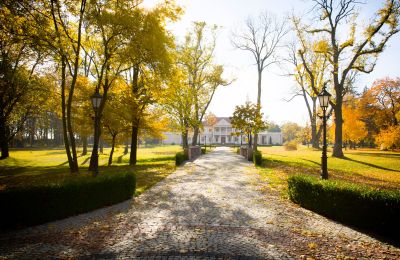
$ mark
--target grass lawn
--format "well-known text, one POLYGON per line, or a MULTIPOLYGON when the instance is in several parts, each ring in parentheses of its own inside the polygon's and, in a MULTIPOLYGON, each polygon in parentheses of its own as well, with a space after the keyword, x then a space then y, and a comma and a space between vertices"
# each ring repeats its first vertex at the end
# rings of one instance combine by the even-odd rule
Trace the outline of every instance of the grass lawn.
MULTIPOLYGON (((79 176, 72 176, 69 172, 67 158, 63 149, 11 149, 9 158, 5 160, 0 160, 0 189, 8 189, 19 186, 33 185, 37 185, 45 183, 55 183, 64 181, 67 178, 86 178, 91 176, 87 170, 90 158, 90 154, 79 157, 80 172, 79 176)), ((129 154, 123 155, 123 148, 119 148, 114 152, 113 165, 109 167, 107 166, 110 149, 104 149, 104 153, 99 155, 100 174, 104 174, 131 171, 135 172, 137 181, 136 188, 136 195, 141 193, 174 171, 175 167, 174 157, 176 152, 181 151, 181 147, 177 145, 175 146, 166 146, 140 147, 138 150, 138 161, 136 166, 132 167, 128 166, 129 158, 129 154)), ((78 155, 82 152, 78 150, 78 155)))
MULTIPOLYGON (((344 151, 345 155, 345 159, 340 159, 331 157, 331 150, 328 148, 328 170, 330 179, 339 179, 354 183, 365 184, 377 188, 400 189, 400 153, 381 151, 374 149, 361 149, 344 151)), ((286 189, 287 183, 287 177, 292 174, 303 173, 319 176, 320 172, 321 164, 321 150, 317 150, 303 146, 299 146, 297 151, 286 151, 283 146, 274 146, 272 147, 258 147, 263 155, 263 167, 259 168, 262 176, 267 182, 271 184, 272 188, 281 191, 286 189)))

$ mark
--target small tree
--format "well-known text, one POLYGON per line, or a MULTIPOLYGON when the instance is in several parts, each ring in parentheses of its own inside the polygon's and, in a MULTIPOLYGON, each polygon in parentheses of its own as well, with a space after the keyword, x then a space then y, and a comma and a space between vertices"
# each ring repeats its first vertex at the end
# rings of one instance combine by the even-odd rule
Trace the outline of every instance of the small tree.
MULTIPOLYGON (((249 151, 252 147, 252 143, 254 146, 257 142, 256 138, 252 141, 252 134, 257 133, 266 128, 266 123, 262 119, 262 114, 258 108, 256 104, 247 101, 244 105, 236 106, 232 118, 231 116, 231 121, 232 127, 247 135, 248 141, 249 151)), ((250 156, 250 152, 247 154, 250 156)))

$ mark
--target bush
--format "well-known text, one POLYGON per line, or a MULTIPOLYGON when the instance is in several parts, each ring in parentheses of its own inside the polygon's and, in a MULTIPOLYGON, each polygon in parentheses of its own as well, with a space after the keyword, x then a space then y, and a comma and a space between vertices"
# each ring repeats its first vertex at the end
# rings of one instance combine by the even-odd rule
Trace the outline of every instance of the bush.
POLYGON ((182 164, 185 160, 188 160, 188 154, 185 152, 177 152, 175 156, 175 162, 176 166, 178 166, 182 164))
POLYGON ((236 149, 236 153, 239 154, 240 154, 240 147, 236 149))
POLYGON ((300 175, 290 176, 288 180, 289 195, 292 201, 299 204, 303 207, 311 210, 336 220, 362 228, 368 229, 375 232, 391 237, 397 236, 400 229, 400 191, 382 190, 378 190, 363 186, 343 182, 327 180, 319 180, 315 177, 300 175))
POLYGON ((7 190, 0 191, 0 203, 2 211, 0 225, 0 229, 9 229, 39 224, 67 217, 86 212, 123 201, 132 198, 135 191, 135 175, 132 173, 114 173, 101 175, 97 177, 80 177, 72 178, 60 183, 47 184, 38 186, 29 186, 7 190))
POLYGON ((297 142, 293 140, 294 141, 289 141, 284 143, 284 149, 288 151, 289 151, 297 150, 297 142))
POLYGON ((260 166, 261 166, 262 162, 262 153, 259 151, 255 151, 257 152, 253 153, 253 161, 255 165, 260 166))
POLYGON ((201 154, 206 154, 206 148, 201 148, 201 154))

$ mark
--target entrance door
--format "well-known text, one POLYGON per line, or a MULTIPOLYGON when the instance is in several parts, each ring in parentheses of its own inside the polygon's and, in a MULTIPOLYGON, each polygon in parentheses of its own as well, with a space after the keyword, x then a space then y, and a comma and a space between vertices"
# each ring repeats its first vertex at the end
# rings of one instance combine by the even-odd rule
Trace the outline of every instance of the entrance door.
POLYGON ((226 140, 226 137, 224 136, 222 137, 221 138, 221 144, 225 144, 226 140))

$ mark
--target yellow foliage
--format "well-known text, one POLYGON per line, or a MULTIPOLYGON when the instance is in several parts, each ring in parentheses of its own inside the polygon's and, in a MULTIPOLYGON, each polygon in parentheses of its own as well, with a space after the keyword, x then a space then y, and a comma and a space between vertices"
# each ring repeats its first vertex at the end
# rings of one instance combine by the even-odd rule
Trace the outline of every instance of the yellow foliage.
POLYGON ((380 145, 382 150, 383 149, 400 148, 400 125, 396 125, 398 126, 391 126, 386 129, 387 130, 382 130, 376 137, 376 143, 380 145))
POLYGON ((327 40, 319 40, 314 43, 313 50, 317 53, 328 53, 330 49, 330 48, 329 44, 327 40))

